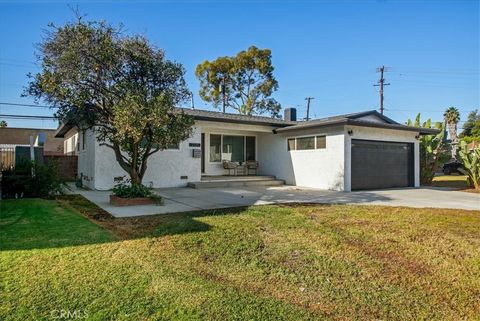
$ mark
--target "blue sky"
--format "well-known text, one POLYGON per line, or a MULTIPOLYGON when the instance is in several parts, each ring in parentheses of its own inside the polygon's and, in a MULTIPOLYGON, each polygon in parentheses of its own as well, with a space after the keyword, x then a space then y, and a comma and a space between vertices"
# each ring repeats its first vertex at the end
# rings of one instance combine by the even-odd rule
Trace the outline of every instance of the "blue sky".
MULTIPOLYGON (((33 103, 32 99, 19 97, 27 80, 26 74, 38 70, 35 64, 35 44, 41 40, 43 31, 49 22, 60 24, 75 17, 67 4, 76 5, 91 20, 103 19, 115 24, 123 23, 128 33, 143 33, 157 46, 164 49, 168 58, 182 63, 187 70, 186 79, 191 90, 196 93, 195 102, 196 108, 213 109, 198 97, 198 82, 194 75, 195 66, 204 60, 234 54, 253 45, 272 50, 275 73, 280 86, 274 97, 285 107, 298 107, 300 117, 305 115, 305 97, 313 96, 311 116, 318 118, 335 114, 375 109, 379 108, 378 87, 372 86, 378 79, 377 67, 383 65, 389 67, 385 77, 391 85, 385 88, 386 115, 401 122, 421 111, 424 118, 430 117, 434 120, 441 120, 444 109, 451 105, 459 107, 464 121, 467 113, 480 106, 479 75, 479 1, 390 1, 267 1, 261 2, 247 1, 187 1, 107 2, 99 3, 91 1, 65 2, 0 2, 0 102, 33 103)), ((37 108, 1 106, 0 114, 51 115, 52 110, 37 108)), ((10 127, 56 127, 56 122, 42 121, 8 120, 10 127)))

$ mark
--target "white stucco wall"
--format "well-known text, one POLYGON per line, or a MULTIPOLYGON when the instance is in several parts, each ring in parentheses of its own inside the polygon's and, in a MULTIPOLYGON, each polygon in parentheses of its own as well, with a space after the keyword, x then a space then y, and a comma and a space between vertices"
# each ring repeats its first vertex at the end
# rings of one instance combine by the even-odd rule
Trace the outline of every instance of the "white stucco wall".
POLYGON ((266 175, 275 175, 277 178, 285 180, 287 184, 314 188, 334 190, 343 190, 344 178, 344 128, 338 126, 321 129, 312 129, 285 133, 271 134, 261 134, 259 141, 259 153, 260 173, 266 175), (326 135, 326 149, 291 151, 287 151, 287 139, 295 137, 308 136, 314 135, 326 135))
POLYGON ((94 132, 91 130, 87 130, 85 133, 85 144, 83 144, 83 136, 81 132, 79 134, 79 141, 80 149, 78 152, 78 175, 82 175, 82 184, 87 187, 91 189, 95 189, 95 166, 96 164, 95 159, 96 141, 94 132))
MULTIPOLYGON (((143 179, 143 184, 148 186, 151 185, 156 188, 167 187, 177 187, 186 186, 187 182, 192 181, 199 181, 201 177, 201 158, 193 158, 193 151, 194 147, 189 147, 189 143, 200 143, 200 130, 194 127, 193 136, 181 143, 178 150, 166 150, 160 151, 152 155, 148 160, 148 165, 147 170, 143 179), (181 176, 187 176, 182 180, 181 176)), ((95 159, 94 188, 98 190, 107 190, 113 188, 115 184, 114 177, 125 176, 129 178, 128 174, 120 166, 116 160, 113 150, 96 142, 95 145, 95 159)))
POLYGON ((346 126, 345 129, 345 166, 344 164, 345 172, 345 183, 344 181, 345 191, 351 191, 351 139, 357 139, 372 140, 396 142, 414 143, 414 186, 419 188, 420 184, 419 141, 414 137, 419 134, 417 132, 396 130, 377 128, 352 126, 346 126), (346 133, 350 130, 352 130, 352 136, 346 133))
POLYGON ((77 128, 72 128, 65 134, 64 139, 64 154, 71 155, 76 155, 77 153, 78 133, 78 132, 77 128))

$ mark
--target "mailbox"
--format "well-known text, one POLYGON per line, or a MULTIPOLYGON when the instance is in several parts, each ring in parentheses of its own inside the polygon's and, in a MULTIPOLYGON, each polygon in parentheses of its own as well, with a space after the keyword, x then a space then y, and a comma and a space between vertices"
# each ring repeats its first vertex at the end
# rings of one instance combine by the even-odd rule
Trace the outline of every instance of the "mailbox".
POLYGON ((192 150, 193 152, 193 158, 201 158, 201 149, 194 149, 192 150))

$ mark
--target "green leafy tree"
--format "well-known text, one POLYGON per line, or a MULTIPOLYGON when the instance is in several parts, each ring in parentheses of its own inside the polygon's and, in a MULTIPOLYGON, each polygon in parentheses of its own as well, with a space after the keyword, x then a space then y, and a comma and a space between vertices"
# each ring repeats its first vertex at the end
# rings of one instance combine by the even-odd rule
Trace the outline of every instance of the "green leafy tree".
POLYGON ((0 128, 4 128, 8 126, 7 122, 5 120, 1 120, 0 123, 0 128))
POLYGON ((445 143, 445 126, 442 122, 437 122, 432 126, 431 118, 424 122, 421 122, 421 115, 419 112, 414 120, 408 119, 406 125, 410 126, 428 128, 435 128, 441 131, 436 135, 424 135, 420 137, 419 145, 420 153, 420 179, 422 184, 430 184, 434 177, 435 173, 438 168, 440 163, 444 161, 448 158, 445 148, 446 144, 445 143))
POLYGON ((80 19, 61 26, 50 25, 45 38, 39 45, 39 58, 42 68, 41 72, 30 76, 31 80, 25 94, 34 96, 38 100, 42 99, 58 108, 56 115, 59 119, 72 122, 81 128, 92 128, 100 142, 114 151, 118 163, 130 176, 132 184, 140 184, 147 169, 147 161, 151 155, 173 144, 177 144, 191 135, 193 119, 173 107, 190 95, 184 79, 184 68, 178 63, 166 59, 163 51, 154 47, 143 36, 127 35, 120 29, 103 22, 85 22, 80 19))
POLYGON ((273 74, 274 68, 271 61, 271 51, 268 49, 259 49, 253 45, 248 50, 239 52, 235 57, 220 57, 213 61, 205 61, 197 66, 196 71, 196 75, 200 82, 200 89, 199 94, 204 101, 211 103, 218 109, 225 101, 225 106, 233 109, 242 114, 247 115, 269 113, 274 117, 278 117, 281 106, 276 100, 270 97, 278 88, 278 83, 273 74))
POLYGON ((446 123, 448 130, 451 143, 451 158, 456 158, 456 146, 458 141, 457 136, 457 125, 460 119, 460 114, 457 108, 452 106, 452 107, 447 108, 447 109, 444 114, 445 123, 446 123))
POLYGON ((476 147, 470 150, 469 149, 466 142, 462 140, 460 143, 459 155, 462 162, 468 174, 469 180, 470 185, 476 189, 480 189, 480 147, 476 147))
POLYGON ((473 110, 475 111, 472 111, 468 114, 467 119, 463 126, 463 130, 459 137, 468 142, 475 141, 479 141, 480 143, 480 114, 477 110, 473 110))

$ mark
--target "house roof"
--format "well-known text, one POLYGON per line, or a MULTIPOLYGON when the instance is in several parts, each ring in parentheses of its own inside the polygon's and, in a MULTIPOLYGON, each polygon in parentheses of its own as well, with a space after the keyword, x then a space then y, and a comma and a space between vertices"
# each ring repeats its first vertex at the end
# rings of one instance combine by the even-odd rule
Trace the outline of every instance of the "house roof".
POLYGON ((440 133, 438 129, 414 127, 400 124, 374 110, 362 112, 347 114, 323 118, 309 121, 299 122, 297 124, 283 128, 279 128, 274 131, 279 132, 284 132, 304 129, 338 125, 351 125, 364 127, 383 128, 418 132, 422 135, 427 135, 440 133), (365 118, 367 116, 375 116, 379 121, 370 120, 365 118))
MULTIPOLYGON (((245 115, 196 109, 182 108, 175 108, 175 112, 183 112, 194 117, 194 119, 208 121, 234 123, 264 125, 276 127, 275 132, 280 132, 327 126, 344 124, 368 127, 372 127, 392 129, 412 131, 418 132, 421 134, 437 134, 439 131, 435 129, 413 127, 400 124, 374 110, 362 112, 341 115, 313 120, 307 121, 287 121, 282 119, 269 117, 245 115), (375 116, 381 121, 366 120, 361 118, 372 115, 375 116)), ((56 132, 55 137, 63 137, 69 130, 76 125, 68 121, 61 124, 56 132)))
POLYGON ((260 124, 273 126, 282 127, 293 125, 298 122, 286 121, 279 118, 266 117, 262 116, 255 116, 221 112, 196 109, 180 108, 175 109, 180 112, 182 111, 187 114, 192 116, 196 119, 199 120, 216 121, 233 123, 256 124, 260 124))

